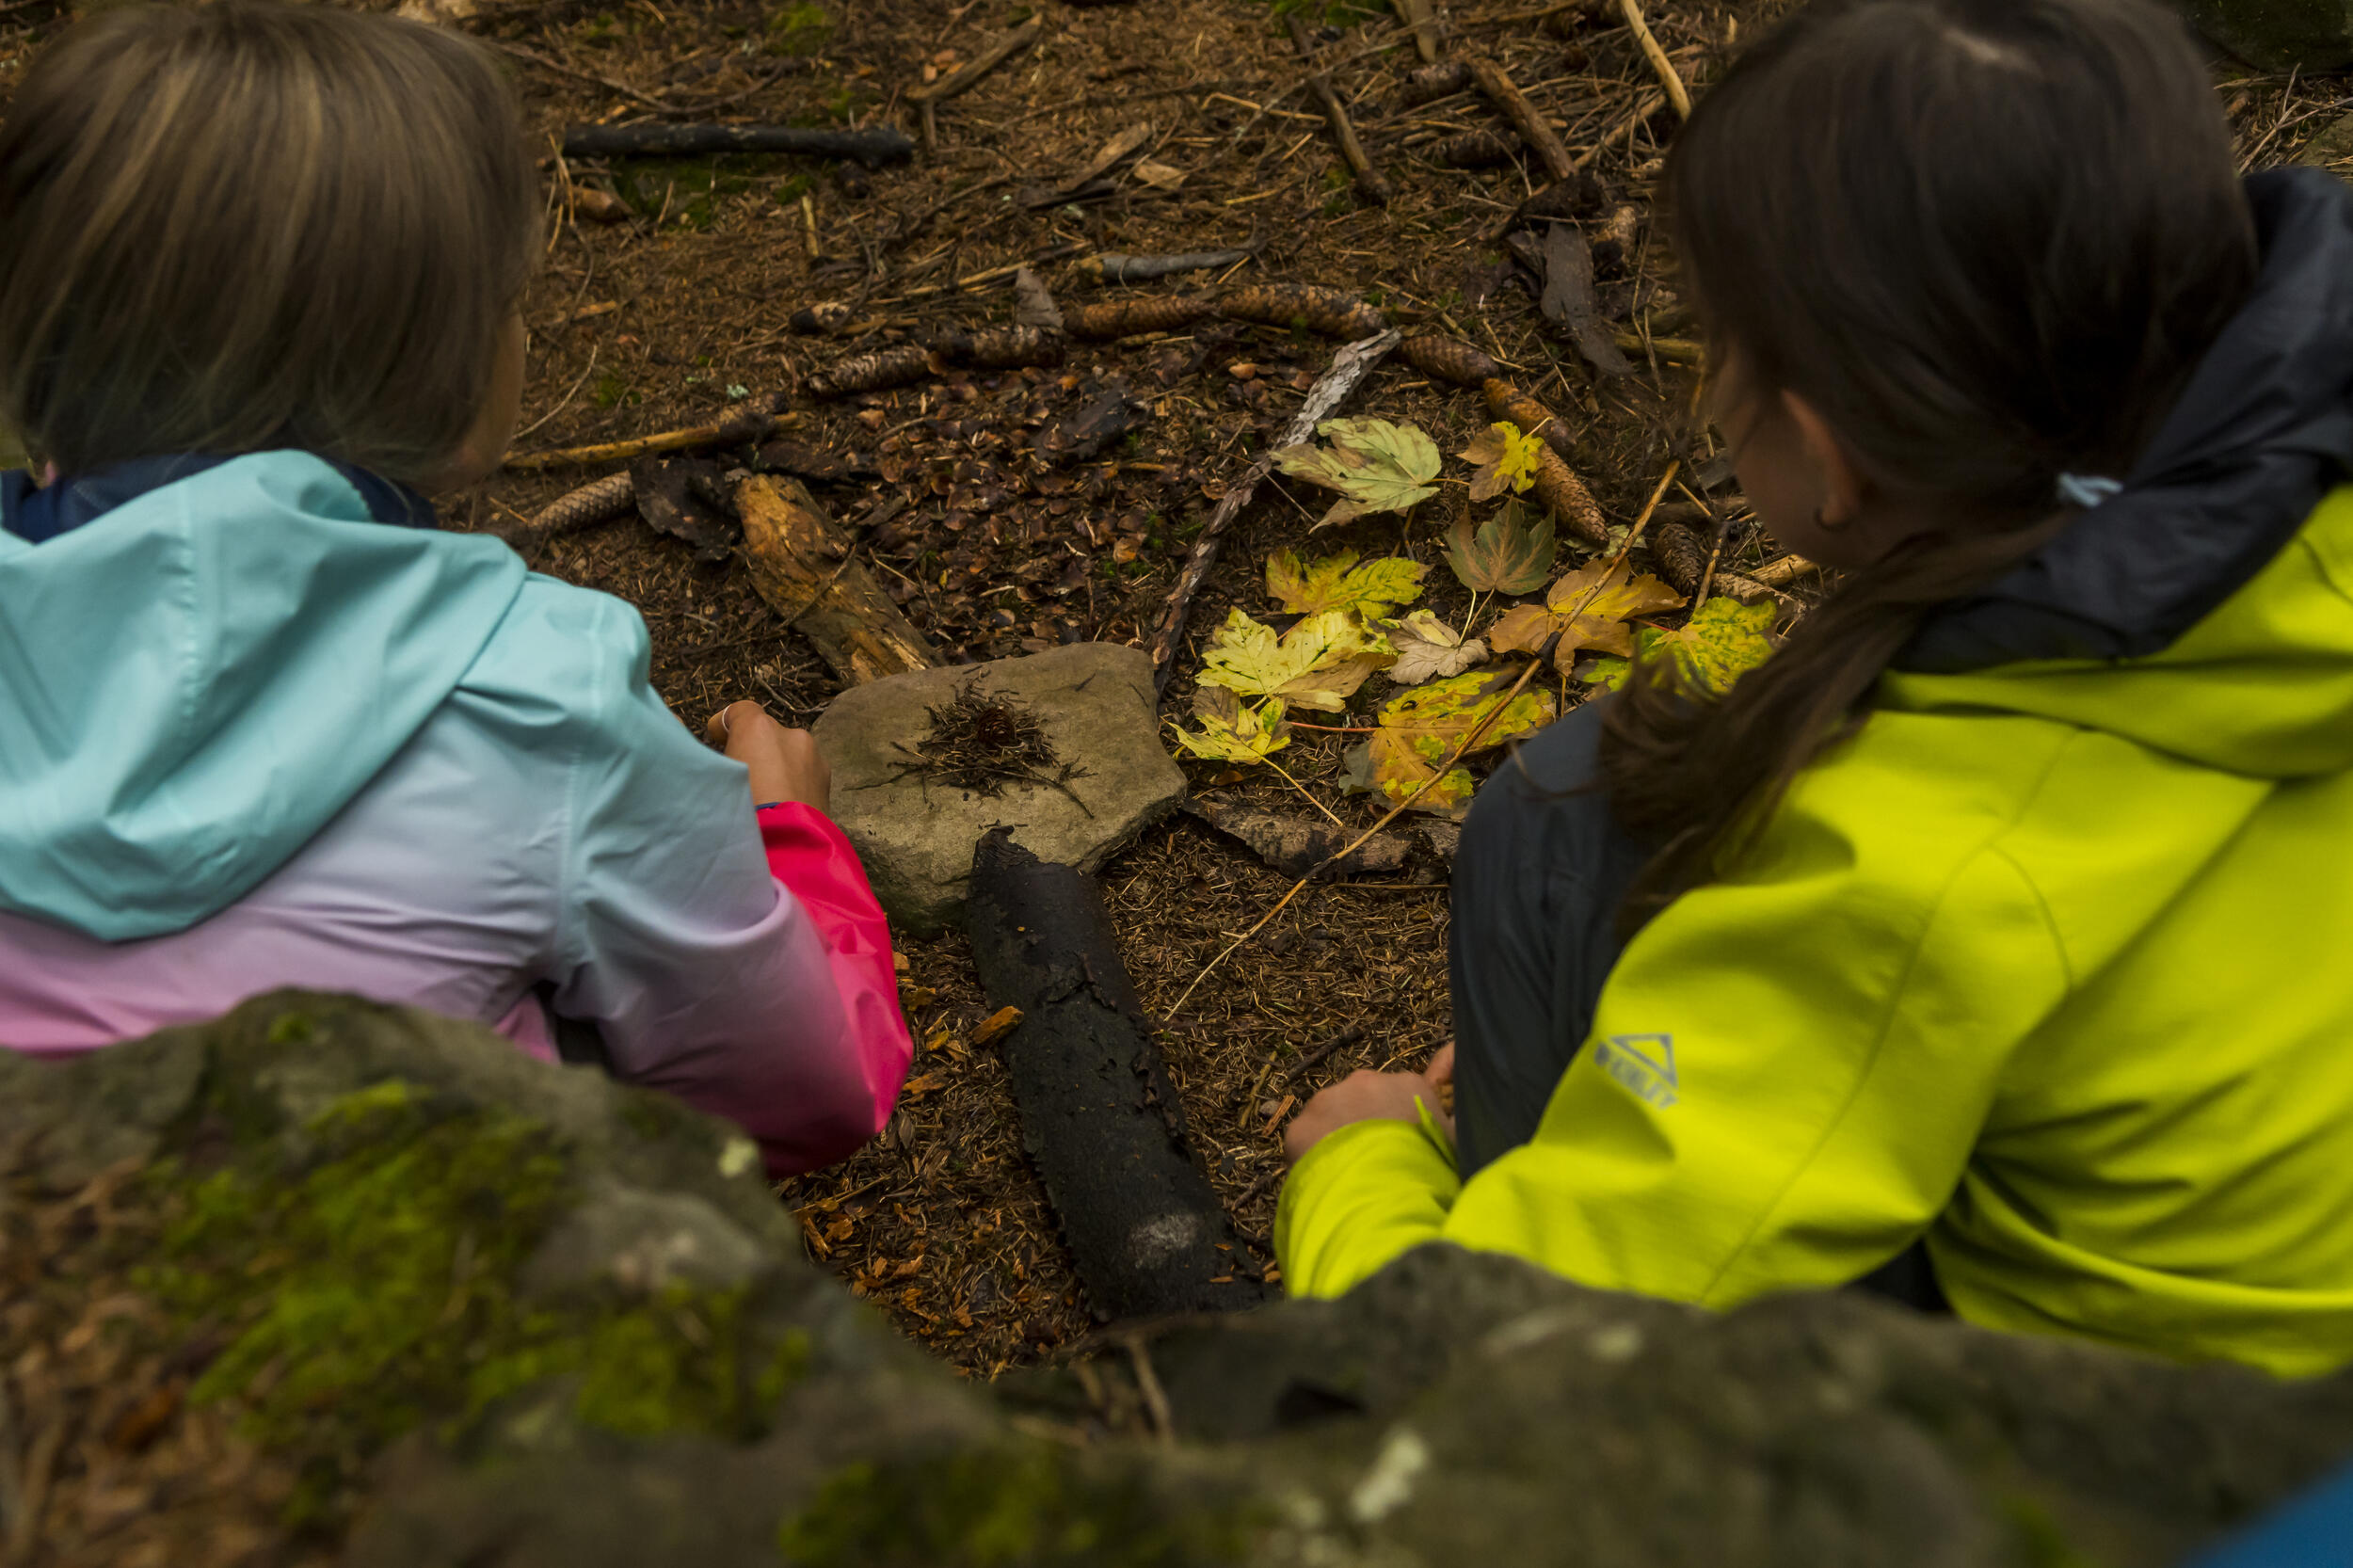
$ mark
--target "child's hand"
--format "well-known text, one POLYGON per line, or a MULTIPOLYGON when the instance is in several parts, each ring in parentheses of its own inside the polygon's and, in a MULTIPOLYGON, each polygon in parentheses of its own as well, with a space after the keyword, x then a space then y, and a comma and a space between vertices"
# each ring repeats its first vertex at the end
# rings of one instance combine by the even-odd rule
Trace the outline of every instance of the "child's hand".
POLYGON ((707 726, 708 738, 723 746, 726 754, 750 769, 750 792, 756 804, 795 801, 824 811, 829 802, 830 770, 808 730, 785 728, 754 700, 741 700, 713 714, 707 726))
POLYGON ((1342 1127, 1366 1119, 1384 1118, 1417 1123, 1421 1115, 1417 1104, 1425 1105, 1451 1140, 1454 1121, 1440 1089, 1452 1080, 1453 1048, 1450 1043, 1439 1050, 1424 1071, 1382 1073, 1360 1069, 1339 1082, 1318 1093, 1285 1129, 1286 1159, 1296 1164, 1322 1138, 1342 1127))

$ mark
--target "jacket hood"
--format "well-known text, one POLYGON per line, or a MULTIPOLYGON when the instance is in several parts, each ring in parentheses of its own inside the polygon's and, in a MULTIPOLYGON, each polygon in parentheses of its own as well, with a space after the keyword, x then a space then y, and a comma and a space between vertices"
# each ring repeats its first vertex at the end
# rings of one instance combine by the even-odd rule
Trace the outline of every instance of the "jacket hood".
POLYGON ((1882 698, 1892 707, 1975 706, 2031 713, 2114 732, 2203 763, 2251 774, 2289 776, 2353 767, 2353 603, 2340 584, 2353 584, 2353 494, 2329 495, 2353 469, 2353 191, 2322 170, 2272 170, 2247 181, 2264 260, 2255 289, 2210 350, 2120 492, 2083 512, 2062 535, 1985 590, 1932 612, 1883 682, 1882 698))
POLYGON ((0 501, 0 907, 116 942, 182 931, 233 903, 284 863, 364 788, 440 707, 502 621, 528 573, 501 541, 380 521, 388 505, 414 513, 407 493, 304 453, 274 452, 224 459, 164 459, 179 468, 34 489, 16 479, 0 501))

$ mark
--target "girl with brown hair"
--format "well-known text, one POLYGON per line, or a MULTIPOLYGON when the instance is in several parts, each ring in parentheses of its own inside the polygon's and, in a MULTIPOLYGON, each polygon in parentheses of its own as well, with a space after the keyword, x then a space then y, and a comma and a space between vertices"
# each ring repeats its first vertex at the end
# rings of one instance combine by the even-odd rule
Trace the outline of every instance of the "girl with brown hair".
POLYGON ((510 92, 478 46, 434 28, 319 6, 225 0, 196 7, 108 8, 67 30, 34 61, 0 120, 0 418, 45 467, 0 476, 0 1043, 43 1055, 76 1051, 218 1013, 251 994, 293 984, 416 1004, 495 1026, 535 1054, 587 1057, 742 1124, 780 1174, 843 1157, 887 1118, 909 1060, 887 928, 853 851, 825 815, 826 774, 808 737, 739 702, 716 720, 725 758, 691 738, 649 686, 645 625, 620 601, 533 574, 496 538, 439 532, 425 493, 472 483, 497 466, 514 428, 526 345, 517 305, 538 251, 539 196, 510 92))
POLYGON ((1296 1121, 1276 1240, 1294 1291, 1335 1293, 1423 1240, 1521 1254, 1585 1283, 1718 1305, 1865 1278, 1981 1322, 2306 1373, 2353 1361, 2353 194, 2316 170, 2237 176, 2228 127, 2180 20, 2148 0, 1819 0, 1739 60, 1683 128, 1664 177, 1678 254, 1711 345, 1713 414, 1758 517, 1777 540, 1843 573, 1772 660, 1722 693, 1690 691, 1657 668, 1529 744, 1475 803, 1454 882, 1454 1048, 1426 1074, 1360 1075, 1321 1095, 1296 1121))

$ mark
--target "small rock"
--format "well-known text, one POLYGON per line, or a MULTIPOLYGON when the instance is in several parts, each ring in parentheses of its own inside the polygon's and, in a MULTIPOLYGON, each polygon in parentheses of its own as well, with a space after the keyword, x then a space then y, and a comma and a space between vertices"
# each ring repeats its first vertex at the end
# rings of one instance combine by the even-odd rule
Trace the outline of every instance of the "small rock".
POLYGON ((1008 826, 1038 857, 1094 873, 1110 855, 1174 808, 1184 793, 1184 777, 1159 739, 1150 658, 1142 648, 1084 643, 977 665, 911 672, 854 687, 836 699, 811 731, 833 771, 831 812, 859 854, 878 899, 896 927, 911 936, 934 935, 961 916, 976 842, 993 826, 1008 826), (1051 771, 1002 782, 995 793, 942 782, 919 749, 933 733, 934 714, 968 692, 989 704, 1008 699, 1033 719, 1057 762, 1051 771))

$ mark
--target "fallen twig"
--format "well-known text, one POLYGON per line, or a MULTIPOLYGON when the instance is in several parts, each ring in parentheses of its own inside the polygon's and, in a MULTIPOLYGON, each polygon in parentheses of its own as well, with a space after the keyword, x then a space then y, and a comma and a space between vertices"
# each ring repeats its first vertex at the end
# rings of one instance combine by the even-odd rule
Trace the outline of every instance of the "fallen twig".
POLYGON ((1328 73, 1313 67, 1315 50, 1296 12, 1284 15, 1296 52, 1312 66, 1306 85, 1322 110, 1342 157, 1353 172, 1355 189, 1362 200, 1376 205, 1386 205, 1393 194, 1390 184, 1372 164, 1343 104, 1332 86, 1328 73))
POLYGON ((1401 342, 1401 334, 1392 328, 1350 344, 1337 352, 1331 365, 1312 388, 1278 443, 1260 456, 1227 489, 1195 540, 1185 566, 1166 601, 1153 647, 1156 694, 1164 696, 1194 592, 1217 558, 1224 532, 1250 501, 1273 466, 1274 451, 1310 439, 1320 422, 1340 405, 1377 362, 1401 342))
MULTIPOLYGON (((1549 663, 1560 637, 1557 632, 1538 650, 1510 688, 1447 757, 1406 798, 1397 803, 1357 839, 1327 857, 1327 863, 1351 854, 1411 808, 1427 791, 1449 775, 1462 759, 1470 754, 1539 670, 1549 663)), ((1608 567, 1575 603, 1560 613, 1564 622, 1572 624, 1639 540, 1681 465, 1673 460, 1608 567)), ((1222 962, 1272 921, 1313 880, 1315 871, 1299 879, 1258 921, 1234 939, 1204 967, 1169 1008, 1165 1016, 1174 1017, 1197 987, 1222 962)))
POLYGON ((1222 269, 1250 259, 1257 252, 1255 248, 1215 251, 1141 256, 1107 252, 1077 262, 1072 270, 1083 279, 1096 283, 1133 284, 1193 271, 1222 269))
POLYGON ((1680 119, 1689 119, 1692 107, 1688 88, 1646 23, 1639 0, 1618 0, 1621 12, 1644 55, 1659 78, 1668 99, 1674 106, 1680 119))
POLYGON ((1481 56, 1471 62, 1472 78, 1480 89, 1510 121, 1513 128, 1542 162, 1552 181, 1573 179, 1578 168, 1557 132, 1494 59, 1481 56))
POLYGON ((872 167, 913 156, 913 143, 895 127, 878 126, 856 130, 753 125, 649 124, 624 126, 577 125, 566 131, 561 150, 567 158, 703 156, 732 152, 783 153, 852 160, 872 167))
POLYGON ((533 471, 628 462, 643 456, 720 447, 762 440, 778 428, 799 424, 802 417, 799 413, 775 414, 759 410, 743 410, 716 423, 662 432, 623 440, 508 456, 504 466, 511 470, 533 471))
POLYGON ((1578 170, 1584 169, 1622 135, 1627 138, 1630 148, 1633 132, 1668 103, 1665 92, 1653 92, 1637 103, 1636 106, 1618 121, 1589 149, 1572 159, 1573 167, 1578 170))
POLYGON ((1044 18, 1035 16, 998 39, 976 56, 936 83, 909 89, 904 97, 919 107, 926 152, 936 152, 937 136, 935 110, 937 104, 968 91, 1000 65, 1035 40, 1044 31, 1044 18))

